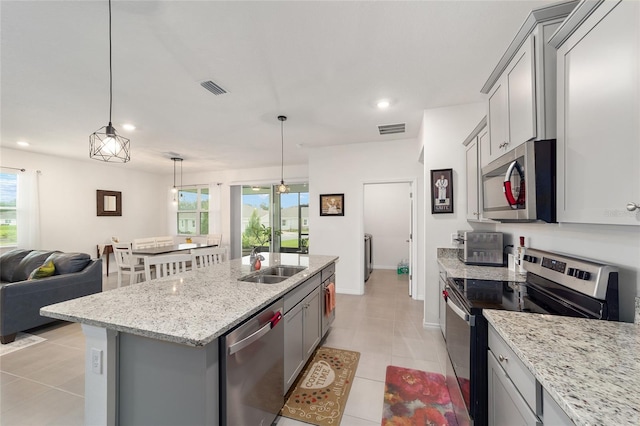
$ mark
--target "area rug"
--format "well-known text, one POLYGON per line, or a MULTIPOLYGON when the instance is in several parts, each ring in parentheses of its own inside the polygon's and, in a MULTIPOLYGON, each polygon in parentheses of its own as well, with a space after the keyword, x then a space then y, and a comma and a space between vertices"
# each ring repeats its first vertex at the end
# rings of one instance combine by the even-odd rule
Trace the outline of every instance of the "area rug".
POLYGON ((393 366, 388 366, 386 372, 382 426, 458 426, 444 376, 440 374, 393 366))
POLYGON ((47 340, 44 338, 26 333, 18 333, 16 337, 15 341, 7 344, 0 344, 0 356, 2 356, 33 345, 47 340))
POLYGON ((295 383, 287 396, 286 402, 280 413, 283 416, 319 426, 340 425, 340 423, 355 374, 360 356, 359 352, 324 347, 320 347, 316 351, 295 383))

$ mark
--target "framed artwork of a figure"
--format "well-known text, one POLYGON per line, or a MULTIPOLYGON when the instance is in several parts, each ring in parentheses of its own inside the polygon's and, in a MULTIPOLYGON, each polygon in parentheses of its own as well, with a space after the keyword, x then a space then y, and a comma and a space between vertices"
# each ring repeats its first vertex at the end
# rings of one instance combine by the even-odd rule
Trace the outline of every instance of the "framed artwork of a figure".
POLYGON ((453 174, 452 169, 438 169, 430 171, 431 177, 431 196, 432 214, 449 213, 454 213, 453 196, 453 174))

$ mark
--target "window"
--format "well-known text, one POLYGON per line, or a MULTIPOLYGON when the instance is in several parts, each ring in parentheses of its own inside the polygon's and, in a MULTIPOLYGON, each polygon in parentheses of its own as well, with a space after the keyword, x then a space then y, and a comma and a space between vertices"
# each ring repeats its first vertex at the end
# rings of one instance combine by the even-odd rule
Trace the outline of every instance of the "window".
POLYGON ((16 213, 17 189, 18 183, 16 174, 12 173, 0 173, 0 247, 13 246, 17 246, 17 218, 16 213))
POLYGON ((183 188, 178 191, 178 198, 177 229, 179 235, 207 235, 209 232, 209 187, 191 187, 189 188, 183 188))

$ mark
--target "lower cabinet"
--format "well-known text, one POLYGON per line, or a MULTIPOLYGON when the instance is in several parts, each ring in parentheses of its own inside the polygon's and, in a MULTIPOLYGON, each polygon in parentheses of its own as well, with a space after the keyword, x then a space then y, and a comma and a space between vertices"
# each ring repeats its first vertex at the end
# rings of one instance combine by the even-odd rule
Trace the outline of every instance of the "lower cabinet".
POLYGON ((321 340, 321 283, 319 274, 299 286, 293 295, 285 295, 285 311, 288 305, 295 304, 284 314, 284 331, 285 335, 284 342, 284 390, 286 394, 321 340))
POLYGON ((520 394, 516 386, 511 380, 499 363, 491 351, 489 351, 488 358, 488 422, 490 426, 510 426, 519 425, 536 426, 541 424, 524 399, 520 394))

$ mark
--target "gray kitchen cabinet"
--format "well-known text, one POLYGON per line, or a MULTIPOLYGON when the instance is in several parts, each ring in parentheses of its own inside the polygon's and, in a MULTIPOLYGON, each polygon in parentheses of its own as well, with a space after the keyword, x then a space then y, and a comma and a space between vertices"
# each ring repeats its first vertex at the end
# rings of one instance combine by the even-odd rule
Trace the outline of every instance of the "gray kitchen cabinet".
POLYGON ((488 132, 486 124, 486 116, 463 143, 465 147, 466 188, 467 210, 466 217, 468 221, 477 221, 481 219, 482 203, 481 197, 480 172, 479 160, 481 151, 481 144, 488 140, 488 132))
POLYGON ((527 18, 482 89, 482 93, 487 94, 489 140, 484 153, 481 157, 481 167, 486 165, 503 154, 530 140, 556 138, 556 99, 555 95, 556 75, 555 50, 546 43, 553 33, 576 5, 577 1, 557 4, 533 10, 527 18))
POLYGON ((640 225, 640 92, 640 3, 636 1, 583 2, 559 29, 550 42, 557 49, 558 132, 557 139, 557 220, 563 222, 626 225, 640 225))
POLYGON ((547 426, 574 426, 575 424, 552 398, 544 388, 542 392, 543 408, 543 423, 547 426))
POLYGON ((321 276, 319 272, 293 291, 284 296, 285 307, 284 324, 284 390, 285 394, 290 388, 321 340, 321 276))
POLYGON ((447 279, 448 275, 445 269, 440 265, 439 266, 439 323, 440 327, 443 337, 446 341, 446 302, 444 298, 444 292, 447 286, 447 279))
POLYGON ((535 412, 537 399, 536 381, 533 375, 522 363, 494 329, 490 326, 488 343, 489 347, 487 359, 488 383, 488 426, 513 426, 517 425, 538 426, 542 424, 535 412))

